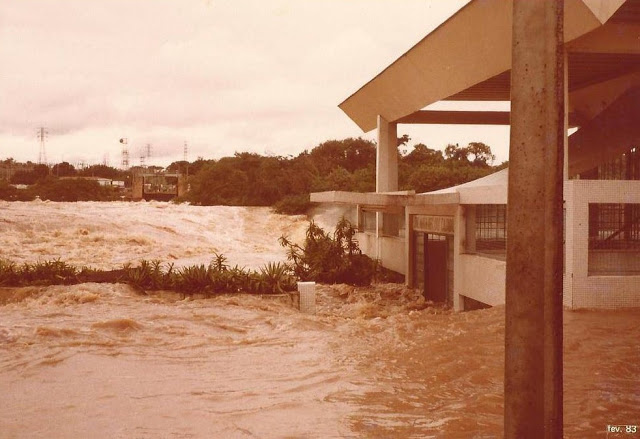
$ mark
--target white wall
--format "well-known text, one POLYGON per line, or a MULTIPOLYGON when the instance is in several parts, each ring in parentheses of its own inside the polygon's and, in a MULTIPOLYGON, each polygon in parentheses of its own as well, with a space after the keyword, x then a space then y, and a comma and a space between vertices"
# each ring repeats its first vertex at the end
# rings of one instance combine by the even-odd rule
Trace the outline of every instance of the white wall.
POLYGON ((504 304, 505 298, 506 261, 491 258, 472 254, 461 254, 458 259, 459 263, 455 268, 460 273, 456 278, 455 293, 462 295, 492 306, 504 304))
POLYGON ((381 263, 384 267, 402 274, 406 274, 405 238, 395 237, 390 237, 382 236, 378 238, 372 233, 357 233, 356 238, 363 253, 374 259, 379 259, 381 263))
POLYGON ((564 305, 573 308, 609 308, 640 307, 640 276, 636 275, 610 276, 588 275, 588 203, 640 203, 640 181, 571 180, 565 182, 564 188, 567 212, 566 219, 566 272, 564 284, 564 305))

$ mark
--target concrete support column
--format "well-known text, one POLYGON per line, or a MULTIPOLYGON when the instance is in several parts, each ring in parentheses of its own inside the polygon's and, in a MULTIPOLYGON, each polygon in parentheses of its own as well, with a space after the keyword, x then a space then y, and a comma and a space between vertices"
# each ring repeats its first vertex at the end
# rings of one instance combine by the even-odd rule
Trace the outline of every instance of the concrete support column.
POLYGON ((414 278, 414 263, 415 253, 413 237, 413 215, 412 215, 405 211, 405 253, 406 257, 405 264, 405 284, 410 287, 415 287, 413 280, 414 278))
POLYGON ((464 207, 465 232, 464 253, 476 253, 476 212, 477 208, 476 205, 468 205, 464 207))
POLYGON ((563 46, 563 97, 564 103, 563 128, 564 132, 563 145, 563 180, 569 180, 569 157, 568 148, 569 142, 568 138, 569 122, 569 103, 568 80, 568 51, 563 46))
POLYGON ((466 251, 464 247, 466 240, 466 224, 464 212, 465 208, 457 204, 454 219, 453 251, 453 305, 454 311, 463 311, 464 306, 463 299, 459 293, 461 282, 460 256, 466 251))
POLYGON ((562 438, 562 198, 564 131, 564 103, 563 0, 542 0, 538 1, 516 0, 513 4, 513 37, 511 83, 511 126, 509 168, 505 346, 505 439, 562 438))
POLYGON ((378 139, 376 163, 376 192, 392 192, 398 190, 398 172, 397 149, 397 124, 388 122, 382 116, 378 116, 377 121, 378 125, 377 129, 378 139))

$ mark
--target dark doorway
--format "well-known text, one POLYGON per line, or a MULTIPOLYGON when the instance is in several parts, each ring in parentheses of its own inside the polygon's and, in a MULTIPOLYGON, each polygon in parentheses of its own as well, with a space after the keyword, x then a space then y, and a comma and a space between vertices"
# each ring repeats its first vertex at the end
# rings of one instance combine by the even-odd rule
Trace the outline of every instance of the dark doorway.
POLYGON ((436 302, 447 302, 447 280, 448 274, 447 270, 448 248, 448 243, 446 237, 441 235, 437 235, 427 234, 425 253, 425 257, 426 267, 425 265, 426 279, 424 293, 426 299, 436 302))
POLYGON ((426 299, 435 302, 448 302, 448 288, 451 274, 448 265, 448 261, 452 249, 449 243, 449 239, 444 235, 439 235, 422 232, 414 232, 414 286, 422 290, 426 299))

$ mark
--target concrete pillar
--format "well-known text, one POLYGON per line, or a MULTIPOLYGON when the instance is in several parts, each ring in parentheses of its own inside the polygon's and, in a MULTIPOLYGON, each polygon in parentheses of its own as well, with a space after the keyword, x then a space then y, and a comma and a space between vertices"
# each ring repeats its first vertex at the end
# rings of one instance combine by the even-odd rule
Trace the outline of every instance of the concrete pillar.
POLYGON ((464 215, 465 227, 465 239, 463 252, 468 253, 476 253, 476 205, 465 205, 463 211, 464 215))
POLYGON ((464 247, 466 239, 466 224, 463 206, 457 204, 454 217, 453 254, 453 307, 455 311, 464 311, 464 306, 463 299, 459 293, 462 273, 461 274, 460 262, 461 256, 465 251, 464 247))
POLYGON ((569 180, 569 155, 568 151, 569 143, 568 137, 569 123, 569 104, 568 81, 568 71, 569 67, 568 62, 568 51, 563 47, 563 92, 564 108, 563 123, 564 127, 563 150, 563 180, 569 180))
POLYGON ((410 287, 415 287, 414 282, 414 265, 415 253, 413 237, 413 216, 405 209, 405 253, 406 257, 405 264, 405 284, 410 287))
POLYGON ((144 187, 144 179, 142 174, 135 173, 137 174, 133 174, 132 187, 132 200, 139 200, 143 199, 144 193, 143 189, 144 187))
POLYGON ((504 417, 505 439, 562 438, 562 198, 564 130, 563 0, 513 1, 513 37, 511 83, 511 123, 509 169, 505 344, 505 408, 504 417))
POLYGON ((377 121, 378 125, 377 130, 378 138, 376 166, 376 192, 392 192, 398 190, 398 172, 397 149, 397 124, 388 122, 382 116, 378 116, 377 121))

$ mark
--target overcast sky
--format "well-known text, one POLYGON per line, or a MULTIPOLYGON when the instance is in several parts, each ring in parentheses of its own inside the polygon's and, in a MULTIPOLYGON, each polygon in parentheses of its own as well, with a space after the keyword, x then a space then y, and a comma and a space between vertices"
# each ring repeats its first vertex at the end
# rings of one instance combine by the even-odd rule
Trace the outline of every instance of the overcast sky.
MULTIPOLYGON (((188 142, 188 159, 222 157, 241 151, 293 156, 328 139, 363 136, 374 140, 374 132, 365 134, 336 106, 421 39, 426 34, 465 4, 466 0, 86 0, 3 0, 0 6, 0 158, 38 161, 39 146, 37 128, 44 125, 49 132, 46 148, 48 162, 101 163, 106 159, 111 166, 120 166, 122 145, 117 142, 122 137, 129 138, 130 164, 137 165, 147 143, 153 145, 147 164, 165 165, 183 158, 183 144, 188 142)), ((412 136, 411 145, 420 142, 441 150, 449 143, 465 144, 475 140, 487 142, 498 156, 497 162, 507 159, 508 132, 506 128, 453 127, 400 125, 398 133, 412 136)))

